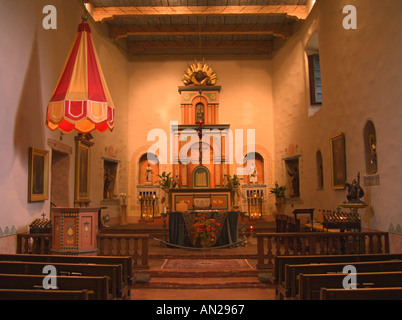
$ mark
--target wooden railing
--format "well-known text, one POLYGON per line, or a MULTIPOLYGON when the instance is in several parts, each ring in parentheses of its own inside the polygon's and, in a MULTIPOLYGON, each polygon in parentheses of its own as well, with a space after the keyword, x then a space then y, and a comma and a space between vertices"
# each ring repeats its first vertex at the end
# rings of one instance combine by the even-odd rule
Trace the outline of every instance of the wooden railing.
POLYGON ((364 254, 389 253, 389 235, 385 232, 342 232, 336 233, 316 232, 310 233, 264 233, 256 234, 257 242, 257 254, 258 256, 257 269, 268 269, 273 268, 274 257, 280 255, 326 255, 349 254, 364 254))
POLYGON ((24 233, 22 234, 17 234, 17 253, 22 254, 50 254, 50 250, 52 238, 52 234, 34 234, 24 233))
POLYGON ((98 248, 98 256, 133 256, 133 269, 149 269, 148 258, 148 243, 149 235, 145 234, 97 234, 98 248))

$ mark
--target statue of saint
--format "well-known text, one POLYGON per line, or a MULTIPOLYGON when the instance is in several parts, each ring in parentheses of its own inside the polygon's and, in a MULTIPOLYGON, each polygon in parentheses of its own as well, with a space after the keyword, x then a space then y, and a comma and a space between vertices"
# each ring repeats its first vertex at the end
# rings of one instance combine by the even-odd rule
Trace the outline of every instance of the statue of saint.
POLYGON ((114 176, 113 177, 110 173, 110 169, 107 169, 105 174, 104 177, 104 199, 106 199, 110 198, 110 190, 111 184, 113 180, 114 176))
POLYGON ((354 178, 351 184, 347 183, 346 182, 347 192, 347 198, 349 202, 359 202, 362 197, 364 196, 364 192, 362 188, 360 186, 360 172, 358 175, 358 180, 357 182, 354 178))
POLYGON ((288 169, 288 173, 291 178, 292 176, 292 185, 293 193, 292 197, 299 197, 300 195, 299 180, 299 176, 298 167, 295 167, 292 173, 288 169))
POLYGON ((256 167, 253 163, 250 169, 249 180, 249 184, 258 184, 258 172, 256 167))
POLYGON ((148 184, 152 183, 152 169, 150 165, 149 163, 146 169, 146 183, 148 184))

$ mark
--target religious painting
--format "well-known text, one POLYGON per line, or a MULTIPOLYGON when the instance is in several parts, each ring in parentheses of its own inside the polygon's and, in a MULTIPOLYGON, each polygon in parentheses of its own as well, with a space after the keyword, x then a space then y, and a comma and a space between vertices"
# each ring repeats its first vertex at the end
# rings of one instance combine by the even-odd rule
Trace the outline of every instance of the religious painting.
POLYGON ((228 210, 229 208, 229 193, 227 194, 220 194, 212 195, 211 198, 211 208, 215 210, 228 210))
POLYGON ((85 202, 89 202, 90 172, 89 168, 90 164, 90 146, 77 140, 76 147, 76 151, 75 174, 75 203, 85 202))
POLYGON ((174 210, 177 211, 183 211, 178 209, 182 208, 184 205, 186 208, 186 212, 188 208, 193 208, 193 195, 186 195, 180 194, 182 195, 175 195, 174 198, 174 210))
POLYGON ((28 188, 28 202, 36 202, 48 200, 48 182, 49 158, 48 151, 42 149, 31 147, 29 150, 29 165, 28 188))
POLYGON ((330 147, 331 153, 331 161, 332 183, 332 189, 344 189, 346 184, 346 162, 345 139, 345 135, 342 133, 339 134, 331 138, 331 143, 330 147))

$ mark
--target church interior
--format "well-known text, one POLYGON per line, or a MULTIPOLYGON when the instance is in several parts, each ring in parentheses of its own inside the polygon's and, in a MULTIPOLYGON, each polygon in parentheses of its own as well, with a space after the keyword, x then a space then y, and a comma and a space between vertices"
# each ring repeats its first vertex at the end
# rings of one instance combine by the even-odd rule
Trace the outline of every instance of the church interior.
POLYGON ((260 300, 357 299, 402 299, 402 206, 398 199, 401 195, 402 79, 401 67, 402 35, 400 24, 402 1, 325 0, 151 0, 17 0, 0 2, 1 52, 0 68, 2 164, 0 168, 0 279, 0 299, 260 300), (359 283, 376 283, 348 290, 341 285, 344 265, 355 265, 359 283), (56 268, 58 289, 37 288, 44 278, 43 266, 51 264, 56 268), (287 265, 303 275, 291 279, 287 265))

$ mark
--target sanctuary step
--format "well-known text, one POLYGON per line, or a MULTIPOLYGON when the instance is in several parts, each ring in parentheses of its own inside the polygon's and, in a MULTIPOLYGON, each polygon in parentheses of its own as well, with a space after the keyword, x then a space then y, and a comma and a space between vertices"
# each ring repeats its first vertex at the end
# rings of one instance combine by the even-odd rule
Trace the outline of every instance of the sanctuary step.
POLYGON ((273 285, 259 281, 259 271, 253 266, 254 262, 250 262, 246 259, 201 259, 180 259, 174 258, 161 261, 150 270, 140 270, 135 273, 132 289, 154 289, 158 288, 163 289, 214 289, 237 288, 271 288, 273 285))
POLYGON ((145 288, 154 289, 216 289, 239 288, 270 288, 272 285, 260 282, 257 277, 229 277, 227 278, 151 278, 150 282, 144 283, 134 283, 132 286, 133 289, 145 288))

